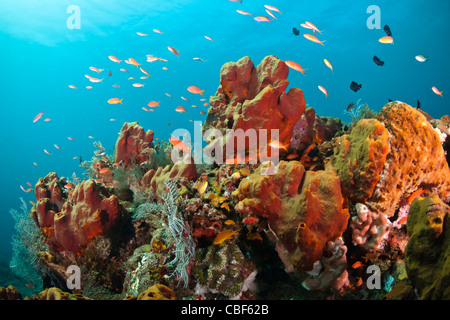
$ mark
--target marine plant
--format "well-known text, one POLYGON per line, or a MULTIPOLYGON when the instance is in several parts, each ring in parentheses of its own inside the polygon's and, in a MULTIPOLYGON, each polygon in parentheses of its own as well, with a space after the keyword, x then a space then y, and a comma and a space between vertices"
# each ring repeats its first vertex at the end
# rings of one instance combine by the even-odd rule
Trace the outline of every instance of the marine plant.
POLYGON ((29 284, 30 280, 37 290, 42 290, 42 276, 46 270, 41 261, 40 253, 48 252, 47 246, 45 243, 39 228, 33 220, 28 210, 27 205, 24 200, 20 198, 22 204, 19 211, 11 208, 10 213, 14 220, 15 224, 15 233, 12 239, 12 246, 13 254, 9 266, 13 273, 28 282, 29 284))
POLYGON ((369 107, 368 103, 364 102, 363 104, 361 101, 363 99, 359 99, 354 107, 349 111, 344 111, 344 115, 345 114, 351 117, 351 121, 352 121, 349 125, 350 129, 354 127, 359 120, 364 119, 372 119, 376 117, 377 113, 369 107))
POLYGON ((176 200, 178 197, 178 190, 174 180, 167 180, 165 183, 165 189, 168 191, 161 196, 164 202, 163 207, 163 212, 168 221, 168 228, 175 244, 175 249, 173 250, 175 257, 172 261, 168 263, 168 266, 175 266, 175 268, 171 275, 171 277, 175 275, 178 280, 178 286, 181 280, 184 282, 184 287, 188 287, 189 276, 188 267, 195 254, 196 244, 192 237, 189 225, 185 222, 183 217, 176 204, 176 200))

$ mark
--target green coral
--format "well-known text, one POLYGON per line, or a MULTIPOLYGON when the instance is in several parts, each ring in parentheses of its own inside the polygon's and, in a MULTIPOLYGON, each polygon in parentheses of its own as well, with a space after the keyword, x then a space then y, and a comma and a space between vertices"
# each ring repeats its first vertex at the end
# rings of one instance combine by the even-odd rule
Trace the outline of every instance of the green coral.
POLYGON ((193 269, 193 275, 200 285, 205 287, 211 292, 219 292, 224 295, 230 297, 239 295, 243 288, 246 277, 243 271, 249 272, 246 260, 239 247, 234 243, 224 245, 218 246, 212 246, 198 250, 195 260, 195 266, 193 269))

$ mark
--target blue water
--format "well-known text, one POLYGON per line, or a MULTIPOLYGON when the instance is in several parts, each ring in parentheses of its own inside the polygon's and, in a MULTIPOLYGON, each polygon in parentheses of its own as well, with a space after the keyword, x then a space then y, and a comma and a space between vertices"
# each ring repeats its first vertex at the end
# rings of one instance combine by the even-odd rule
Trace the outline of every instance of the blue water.
POLYGON ((12 254, 10 245, 13 223, 9 210, 20 206, 19 196, 27 201, 34 200, 33 192, 26 194, 18 187, 29 182, 34 186, 38 179, 53 170, 60 176, 82 175, 77 156, 87 160, 93 155, 93 141, 100 141, 110 153, 124 121, 138 121, 144 128, 153 130, 159 139, 167 139, 175 128, 193 129, 193 124, 189 120, 204 120, 206 116, 199 114, 200 110, 207 110, 199 100, 200 96, 189 93, 186 88, 194 84, 205 91, 205 98, 214 95, 219 85, 220 68, 224 63, 248 56, 257 64, 267 55, 276 55, 279 59, 295 61, 308 70, 304 74, 291 70, 289 75, 290 87, 300 87, 304 92, 306 101, 319 115, 339 117, 346 121, 350 120, 343 112, 349 103, 361 99, 378 112, 390 99, 404 101, 414 106, 419 98, 423 109, 437 119, 449 113, 448 98, 450 91, 450 43, 446 40, 450 29, 450 1, 407 0, 399 1, 332 0, 312 1, 262 0, 243 0, 243 4, 222 0, 169 0, 50 1, 1 0, 0 5, 0 56, 1 66, 0 87, 1 149, 0 166, 0 260, 8 262, 12 254), (252 17, 236 13, 237 8, 258 15, 266 15, 264 4, 276 6, 283 14, 275 13, 278 20, 257 23, 252 17), (319 38, 326 41, 323 46, 305 39, 302 35, 310 32, 299 25, 310 20, 324 32, 319 38), (375 3, 381 9, 381 29, 370 30, 367 26, 367 7, 375 3), (138 79, 145 74, 122 61, 119 65, 109 60, 109 54, 123 60, 133 57, 152 75, 149 79, 138 79), (66 10, 71 4, 80 7, 80 29, 68 29, 66 22, 70 15, 66 10), (382 28, 386 23, 391 27, 395 44, 380 44, 378 39, 386 35, 382 28), (99 76, 104 83, 91 83, 84 75, 96 76, 89 66, 105 69, 99 76), (161 102, 155 113, 142 111, 152 99, 161 102), (169 62, 146 62, 146 54, 164 58, 169 62), (351 81, 362 83, 362 89, 356 93, 348 89, 351 81), (109 105, 106 100, 115 97, 123 99, 123 105, 109 105), (421 54, 431 58, 425 63, 417 62, 414 57, 421 54), (374 54, 386 63, 383 67, 377 66, 372 60, 374 54), (179 114, 173 110, 181 104, 190 112, 179 114), (179 59, 168 50, 167 46, 175 47, 180 53, 179 59), (31 121, 41 110, 46 113, 35 124, 31 121), (324 57, 333 64, 334 73, 323 64, 324 57), (443 98, 430 91, 433 85, 443 92, 443 98), (328 98, 317 89, 319 84, 328 90, 328 98), (132 87, 133 82, 146 83, 144 88, 132 87), (292 27, 300 28, 300 36, 293 35, 292 27), (126 68, 131 74, 121 72, 118 68, 126 68), (164 34, 154 33, 152 29, 160 29, 164 34), (194 56, 207 61, 193 61, 194 56), (112 84, 120 84, 120 89, 113 88, 112 84), (135 32, 149 34, 144 38, 135 32), (67 85, 75 85, 78 89, 70 89, 67 85), (188 98, 190 102, 182 101, 181 96, 188 98), (126 80, 133 75, 137 81, 126 80), (50 151, 51 156, 44 153, 44 148, 50 151), (213 42, 203 37, 213 37, 213 42), (60 152, 53 144, 60 145, 60 152))

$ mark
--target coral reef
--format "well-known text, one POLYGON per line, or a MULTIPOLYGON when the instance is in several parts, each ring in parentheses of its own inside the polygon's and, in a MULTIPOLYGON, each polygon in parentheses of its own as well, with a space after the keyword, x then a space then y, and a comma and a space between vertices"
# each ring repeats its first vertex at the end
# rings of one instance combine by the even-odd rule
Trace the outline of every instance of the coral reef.
POLYGON ((294 161, 289 162, 281 161, 276 174, 272 176, 260 174, 262 165, 247 179, 243 180, 239 186, 239 195, 240 202, 235 209, 243 215, 256 215, 267 218, 269 227, 277 240, 277 250, 288 271, 301 270, 308 271, 312 269, 315 262, 321 259, 326 243, 338 239, 346 229, 349 213, 343 206, 343 200, 340 189, 340 182, 336 174, 332 171, 305 171, 301 163, 294 161))
POLYGON ((202 130, 203 136, 210 129, 219 130, 224 138, 206 138, 210 143, 205 149, 206 154, 214 150, 216 154, 220 151, 224 158, 219 161, 229 160, 239 156, 237 152, 238 145, 234 140, 239 134, 238 128, 243 130, 242 137, 246 134, 248 129, 255 130, 255 139, 260 142, 258 149, 254 148, 256 144, 250 141, 247 145, 247 153, 241 157, 249 156, 249 159, 260 156, 266 149, 271 140, 277 140, 284 145, 289 145, 292 135, 292 129, 304 111, 306 106, 302 90, 293 87, 286 94, 285 91, 289 83, 287 79, 289 68, 283 61, 274 56, 266 56, 256 68, 249 57, 245 57, 236 62, 230 62, 223 65, 220 75, 220 85, 215 95, 210 100, 210 107, 208 111, 208 115, 202 130), (272 134, 271 129, 279 130, 277 137, 267 138, 265 145, 262 141, 261 129, 265 129, 268 135, 272 134), (230 154, 227 157, 227 149, 230 154), (228 132, 227 129, 234 129, 228 132))
POLYGON ((421 299, 450 299, 450 263, 448 258, 450 255, 450 227, 449 220, 450 210, 449 206, 442 202, 437 195, 432 195, 426 198, 417 198, 412 204, 409 212, 407 225, 409 240, 405 250, 407 275, 418 292, 421 299))
MULTIPOLYGON (((14 257, 9 266, 33 282, 26 284, 33 294, 25 299, 56 300, 108 299, 113 300, 266 299, 286 298, 303 299, 449 299, 449 232, 450 172, 448 164, 449 116, 436 119, 399 101, 389 103, 376 113, 366 104, 359 103, 350 111, 354 123, 345 126, 340 119, 319 117, 313 108, 306 108, 303 91, 292 87, 287 93, 289 66, 275 56, 266 56, 256 68, 249 57, 225 64, 221 69, 219 89, 211 99, 207 118, 202 130, 207 142, 204 152, 217 163, 195 164, 191 152, 185 152, 182 159, 172 160, 172 153, 180 151, 169 142, 153 142, 154 133, 133 122, 124 124, 115 145, 114 155, 107 155, 101 142, 96 142, 93 159, 81 163, 87 179, 58 177, 53 171, 35 184, 36 201, 29 212, 23 200, 21 211, 10 211, 16 223, 17 239, 13 239, 14 257), (69 289, 67 269, 72 266, 80 267, 80 289, 69 289), (241 151, 231 129, 246 135, 247 146, 241 151), (278 153, 279 157, 264 162, 264 157, 278 153), (256 130, 253 137, 248 129, 256 130), (266 131, 270 138, 264 141, 266 131), (279 130, 277 137, 272 129, 279 130)), ((23 299, 17 289, 0 287, 0 299, 23 299)))
POLYGON ((127 121, 122 127, 117 140, 114 153, 114 158, 115 162, 122 162, 126 166, 132 165, 130 163, 139 164, 149 160, 149 154, 150 150, 153 146, 153 142, 154 132, 151 130, 146 131, 136 122, 127 123, 127 121))

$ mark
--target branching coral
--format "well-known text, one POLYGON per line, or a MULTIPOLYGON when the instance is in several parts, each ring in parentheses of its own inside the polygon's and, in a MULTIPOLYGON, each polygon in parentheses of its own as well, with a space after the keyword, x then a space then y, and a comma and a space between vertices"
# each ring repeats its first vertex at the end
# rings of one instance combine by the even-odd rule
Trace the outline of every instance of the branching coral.
POLYGON ((383 238, 384 240, 391 229, 392 223, 388 220, 387 216, 381 213, 380 214, 370 211, 368 207, 360 203, 356 204, 357 216, 352 217, 350 224, 352 230, 352 239, 354 244, 360 246, 369 251, 373 251, 377 250, 381 247, 383 238))
POLYGON ((347 269, 347 264, 346 255, 347 249, 341 237, 335 241, 328 242, 324 251, 324 254, 320 262, 314 265, 323 268, 316 277, 307 279, 302 282, 302 286, 308 290, 318 290, 325 291, 330 289, 334 292, 340 292, 343 288, 349 284, 347 269))

